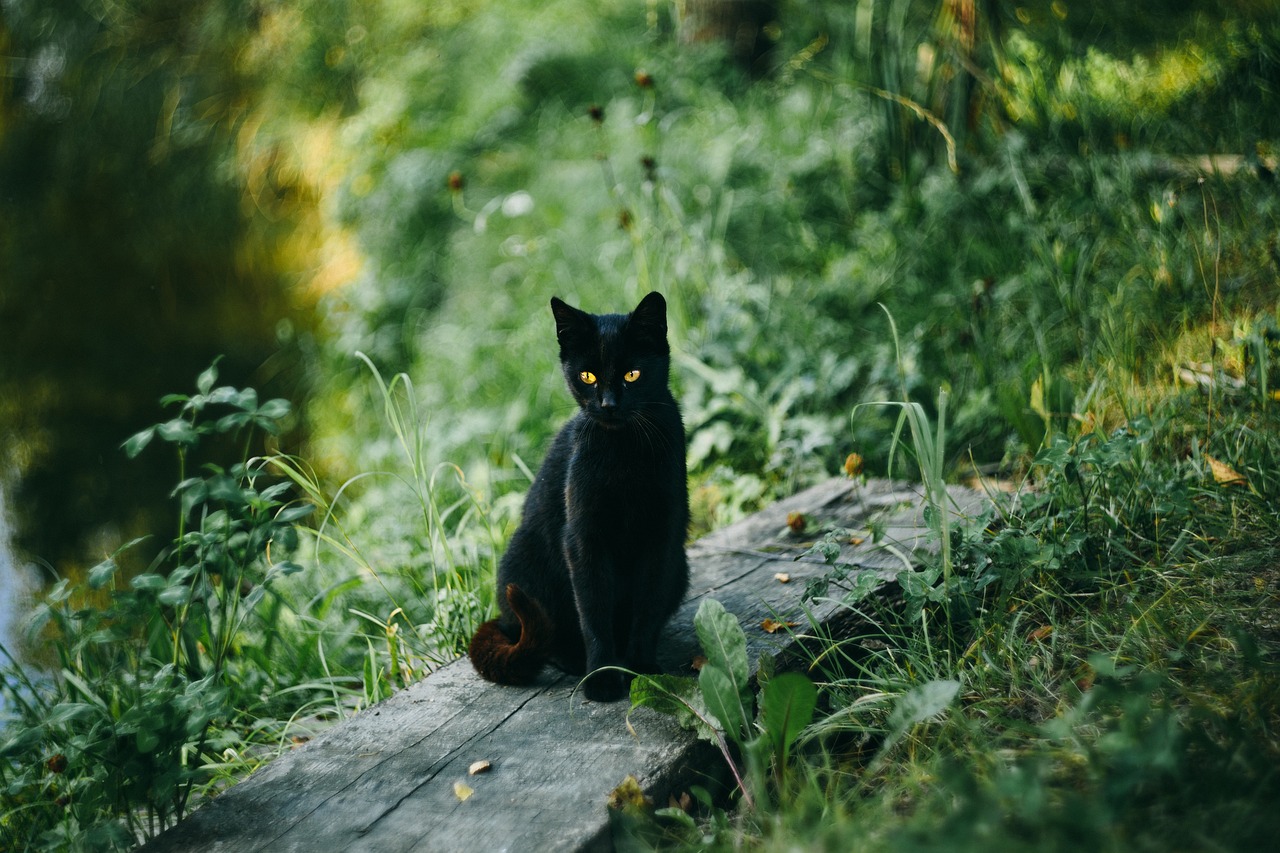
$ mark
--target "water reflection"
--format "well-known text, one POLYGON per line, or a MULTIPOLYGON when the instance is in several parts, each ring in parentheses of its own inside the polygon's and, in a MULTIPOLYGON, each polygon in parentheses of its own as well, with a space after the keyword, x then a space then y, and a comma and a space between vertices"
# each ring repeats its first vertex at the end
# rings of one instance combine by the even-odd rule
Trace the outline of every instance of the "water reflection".
MULTIPOLYGON (((11 528, 3 484, 0 484, 0 642, 8 652, 18 656, 21 652, 20 626, 23 618, 31 608, 33 584, 29 571, 18 565, 10 545, 11 528)), ((0 657, 0 667, 8 662, 0 657)))
POLYGON ((168 498, 177 471, 174 460, 152 452, 131 463, 119 449, 124 438, 164 417, 157 402, 165 393, 191 392, 196 376, 218 355, 224 380, 302 403, 304 382, 292 340, 281 341, 277 329, 309 329, 307 298, 290 285, 300 278, 294 236, 314 203, 280 141, 255 136, 260 119, 249 114, 257 78, 235 65, 254 33, 252 22, 195 4, 188 12, 156 15, 150 4, 114 6, 109 27, 91 3, 4 3, 3 53, 34 60, 13 65, 13 78, 0 87, 0 398, 0 472, 8 473, 9 537, 16 559, 48 565, 59 575, 72 574, 100 560, 129 538, 152 533, 163 542, 172 522, 168 498))

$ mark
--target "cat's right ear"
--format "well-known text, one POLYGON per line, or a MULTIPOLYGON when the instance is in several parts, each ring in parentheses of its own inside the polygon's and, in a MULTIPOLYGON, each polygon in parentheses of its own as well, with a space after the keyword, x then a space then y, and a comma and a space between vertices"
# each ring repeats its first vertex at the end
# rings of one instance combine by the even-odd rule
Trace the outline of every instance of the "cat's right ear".
POLYGON ((580 334, 584 326, 584 321, 588 315, 564 302, 556 297, 552 297, 551 302, 552 311, 555 318, 557 338, 562 345, 580 334))

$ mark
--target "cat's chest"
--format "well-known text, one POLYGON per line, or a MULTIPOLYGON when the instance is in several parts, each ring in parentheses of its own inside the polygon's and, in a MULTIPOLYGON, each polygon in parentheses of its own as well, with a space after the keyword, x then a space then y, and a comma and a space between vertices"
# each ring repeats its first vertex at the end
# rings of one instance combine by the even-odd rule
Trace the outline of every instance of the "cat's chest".
POLYGON ((589 446, 576 448, 570 459, 567 472, 565 498, 572 510, 589 513, 618 511, 656 502, 667 491, 673 474, 670 462, 658 454, 628 447, 623 441, 606 447, 597 442, 589 446))

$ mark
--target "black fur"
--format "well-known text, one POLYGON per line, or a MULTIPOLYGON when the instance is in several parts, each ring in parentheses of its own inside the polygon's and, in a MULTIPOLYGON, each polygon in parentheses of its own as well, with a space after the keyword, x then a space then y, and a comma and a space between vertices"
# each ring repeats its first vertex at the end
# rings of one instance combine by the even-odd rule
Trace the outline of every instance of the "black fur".
MULTIPOLYGON (((689 522, 684 431, 678 406, 669 389, 669 350, 666 335, 666 306, 662 296, 652 292, 628 315, 591 315, 552 298, 563 373, 581 409, 557 435, 526 497, 523 518, 498 569, 500 617, 482 627, 472 642, 471 659, 482 676, 503 683, 522 683, 548 659, 572 674, 592 673, 601 667, 618 666, 640 672, 655 672, 658 635, 688 589, 688 572, 684 543, 689 522), (526 595, 536 606, 521 606, 525 621, 515 613, 526 595), (593 384, 582 380, 584 372, 596 377, 593 384), (631 382, 624 377, 639 370, 631 382)), ((611 701, 625 696, 629 682, 621 672, 591 674, 583 689, 590 700, 611 701)))

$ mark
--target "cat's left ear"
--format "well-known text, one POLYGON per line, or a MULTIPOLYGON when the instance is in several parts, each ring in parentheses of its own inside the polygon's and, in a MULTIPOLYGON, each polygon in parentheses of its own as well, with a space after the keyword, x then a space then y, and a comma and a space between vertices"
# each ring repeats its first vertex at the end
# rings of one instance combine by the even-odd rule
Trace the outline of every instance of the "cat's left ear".
POLYGON ((659 292, 652 292, 643 298, 630 316, 628 325, 631 330, 661 349, 666 350, 667 344, 666 301, 659 292))

